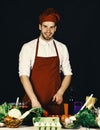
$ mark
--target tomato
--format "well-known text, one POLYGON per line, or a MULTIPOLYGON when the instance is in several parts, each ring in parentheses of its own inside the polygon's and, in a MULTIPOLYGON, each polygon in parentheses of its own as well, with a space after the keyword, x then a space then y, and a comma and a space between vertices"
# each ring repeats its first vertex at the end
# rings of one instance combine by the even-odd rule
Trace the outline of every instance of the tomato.
POLYGON ((65 119, 69 117, 68 116, 64 114, 65 115, 61 115, 61 122, 65 122, 65 119))
POLYGON ((43 116, 47 117, 49 115, 48 111, 44 110, 43 112, 43 116))
POLYGON ((6 116, 5 119, 8 120, 8 121, 14 119, 10 116, 6 116))
POLYGON ((13 118, 9 116, 6 116, 3 121, 6 122, 12 122, 13 120, 13 118))

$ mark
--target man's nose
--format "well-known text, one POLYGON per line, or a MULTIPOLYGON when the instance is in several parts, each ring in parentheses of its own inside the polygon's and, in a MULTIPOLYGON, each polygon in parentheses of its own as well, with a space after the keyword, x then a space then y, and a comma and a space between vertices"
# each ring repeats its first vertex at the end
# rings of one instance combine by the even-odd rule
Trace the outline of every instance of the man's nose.
POLYGON ((50 32, 50 28, 47 28, 47 32, 50 32))

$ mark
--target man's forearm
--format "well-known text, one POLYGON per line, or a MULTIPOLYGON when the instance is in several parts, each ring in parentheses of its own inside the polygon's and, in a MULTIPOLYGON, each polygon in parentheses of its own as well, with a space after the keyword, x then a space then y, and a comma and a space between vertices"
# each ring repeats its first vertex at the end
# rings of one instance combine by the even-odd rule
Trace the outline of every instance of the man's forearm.
POLYGON ((70 75, 66 75, 63 80, 61 86, 58 91, 59 94, 63 95, 65 91, 66 91, 69 86, 71 81, 71 77, 73 76, 70 75))
POLYGON ((34 92, 30 81, 28 76, 21 76, 20 79, 25 91, 29 97, 32 102, 33 98, 35 100, 37 100, 37 97, 36 97, 34 92))

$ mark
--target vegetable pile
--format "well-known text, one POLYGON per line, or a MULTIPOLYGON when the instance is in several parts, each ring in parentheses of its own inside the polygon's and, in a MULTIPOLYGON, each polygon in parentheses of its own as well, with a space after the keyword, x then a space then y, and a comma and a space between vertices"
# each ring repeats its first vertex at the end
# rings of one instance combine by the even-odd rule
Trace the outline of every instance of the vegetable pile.
POLYGON ((65 119, 65 121, 63 123, 66 128, 77 128, 81 126, 83 127, 92 128, 99 128, 100 127, 99 120, 100 122, 100 117, 97 117, 97 115, 87 108, 83 108, 85 109, 79 111, 78 113, 73 116, 71 116, 65 119))
POLYGON ((5 102, 6 103, 1 104, 0 107, 0 122, 3 127, 3 124, 7 126, 8 127, 12 128, 17 127, 22 124, 25 118, 32 112, 34 116, 34 118, 35 116, 37 121, 38 119, 38 117, 44 116, 48 116, 48 112, 42 108, 31 108, 31 109, 26 111, 26 112, 23 113, 19 107, 17 106, 18 107, 13 107, 13 105, 9 104, 5 102))
POLYGON ((7 113, 14 107, 10 104, 8 104, 5 102, 1 105, 0 106, 0 122, 2 122, 4 118, 5 117, 9 114, 7 113))
POLYGON ((84 109, 79 112, 79 113, 75 115, 76 119, 73 123, 73 125, 72 123, 73 127, 76 127, 81 126, 89 128, 91 127, 95 128, 93 127, 98 127, 98 125, 96 121, 96 116, 93 112, 92 114, 92 111, 87 108, 84 108, 84 109))

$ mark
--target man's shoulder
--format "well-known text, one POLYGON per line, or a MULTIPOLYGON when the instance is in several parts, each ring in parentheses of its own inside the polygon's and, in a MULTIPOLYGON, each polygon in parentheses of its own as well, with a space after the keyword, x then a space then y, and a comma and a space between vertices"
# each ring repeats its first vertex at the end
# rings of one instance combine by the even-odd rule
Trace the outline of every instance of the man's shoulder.
POLYGON ((37 39, 38 38, 34 39, 25 43, 24 44, 24 45, 28 45, 35 44, 37 40, 37 39))
POLYGON ((63 43, 59 41, 54 39, 56 45, 59 46, 65 47, 66 45, 63 43))
POLYGON ((36 42, 37 42, 37 38, 35 39, 34 39, 23 44, 23 47, 29 48, 27 47, 35 46, 36 42))

